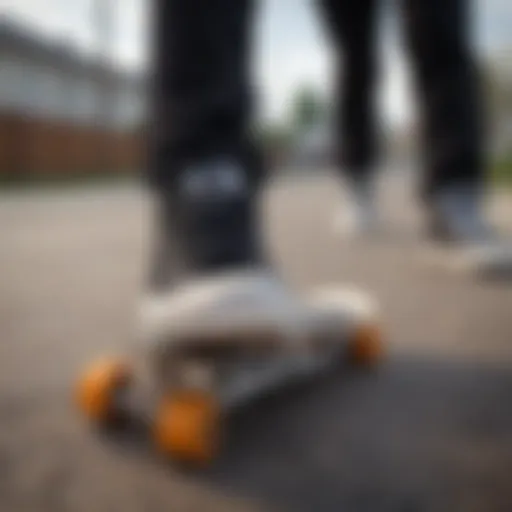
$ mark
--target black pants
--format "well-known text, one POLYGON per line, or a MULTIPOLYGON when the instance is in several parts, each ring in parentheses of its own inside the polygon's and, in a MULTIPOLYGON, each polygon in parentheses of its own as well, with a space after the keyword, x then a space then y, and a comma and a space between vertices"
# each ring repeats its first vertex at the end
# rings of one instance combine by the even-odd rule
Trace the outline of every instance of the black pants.
MULTIPOLYGON (((153 118, 150 124, 150 175, 159 189, 172 191, 175 178, 190 163, 221 154, 234 156, 244 163, 249 178, 255 185, 261 180, 262 167, 251 138, 251 23, 256 5, 253 0, 155 0, 155 74, 153 86, 153 118)), ((401 9, 408 49, 412 60, 423 122, 424 197, 428 198, 442 187, 459 182, 479 182, 482 178, 482 143, 478 85, 469 36, 468 4, 467 0, 401 0, 401 9)), ((374 90, 378 73, 377 42, 378 0, 319 0, 319 6, 338 57, 339 79, 336 113, 339 145, 337 152, 340 169, 357 177, 371 172, 377 152, 377 132, 374 103, 374 90)))

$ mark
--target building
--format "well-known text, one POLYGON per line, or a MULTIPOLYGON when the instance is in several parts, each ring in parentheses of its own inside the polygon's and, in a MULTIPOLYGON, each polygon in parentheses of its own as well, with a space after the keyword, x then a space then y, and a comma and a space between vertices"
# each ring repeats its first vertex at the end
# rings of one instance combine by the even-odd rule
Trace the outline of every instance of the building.
POLYGON ((46 40, 7 20, 0 18, 0 174, 15 175, 41 173, 125 170, 139 166, 142 158, 142 128, 146 110, 145 76, 128 73, 82 55, 70 45, 46 40))

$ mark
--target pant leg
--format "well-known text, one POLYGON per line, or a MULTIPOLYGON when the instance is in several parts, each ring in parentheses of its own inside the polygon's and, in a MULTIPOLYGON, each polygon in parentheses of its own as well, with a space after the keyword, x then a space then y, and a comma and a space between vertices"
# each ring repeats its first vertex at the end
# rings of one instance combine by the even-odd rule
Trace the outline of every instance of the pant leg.
POLYGON ((165 286, 179 268, 194 273, 212 271, 219 267, 245 264, 256 258, 255 198, 261 170, 257 153, 250 136, 250 115, 251 105, 249 76, 250 26, 253 0, 154 0, 154 71, 151 94, 152 111, 149 126, 149 177, 160 206, 157 222, 159 226, 150 277, 151 286, 165 286), (245 184, 242 192, 221 197, 198 198, 184 192, 184 183, 191 180, 217 181, 219 169, 226 164, 235 166, 245 184))
POLYGON ((320 0, 320 6, 335 52, 337 75, 335 110, 335 123, 336 137, 335 158, 344 173, 355 179, 365 177, 371 173, 377 150, 377 134, 375 98, 375 87, 378 68, 377 64, 377 0, 320 0))
POLYGON ((483 172, 483 132, 478 78, 470 38, 469 0, 403 0, 402 5, 405 21, 405 31, 410 54, 412 59, 423 118, 424 157, 425 175, 423 190, 424 198, 428 201, 432 195, 447 186, 460 184, 481 186, 483 172))
POLYGON ((158 187, 172 188, 176 177, 185 166, 219 155, 227 155, 242 159, 252 176, 261 172, 257 156, 250 137, 251 89, 249 81, 250 53, 250 24, 252 20, 253 0, 155 0, 153 8, 153 76, 151 92, 151 111, 149 131, 149 168, 150 180, 158 187))

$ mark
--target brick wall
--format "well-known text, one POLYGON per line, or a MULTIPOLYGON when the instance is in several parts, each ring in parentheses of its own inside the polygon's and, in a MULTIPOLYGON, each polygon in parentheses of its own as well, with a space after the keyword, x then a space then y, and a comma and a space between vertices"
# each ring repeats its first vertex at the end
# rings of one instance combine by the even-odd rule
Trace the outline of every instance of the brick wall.
POLYGON ((143 133, 118 133, 102 130, 98 128, 75 125, 68 123, 26 117, 18 114, 0 113, 0 176, 17 177, 50 174, 114 172, 122 172, 139 169, 143 161, 143 133))

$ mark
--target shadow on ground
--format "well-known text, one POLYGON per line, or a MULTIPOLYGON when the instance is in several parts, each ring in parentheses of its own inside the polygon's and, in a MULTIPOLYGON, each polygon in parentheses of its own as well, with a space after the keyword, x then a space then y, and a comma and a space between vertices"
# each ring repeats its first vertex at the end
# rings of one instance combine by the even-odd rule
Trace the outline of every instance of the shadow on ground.
MULTIPOLYGON (((448 511, 464 510, 509 511, 512 506, 510 479, 512 472, 512 404, 509 399, 512 386, 512 370, 504 367, 405 356, 388 361, 382 368, 369 373, 360 371, 341 371, 269 396, 247 406, 229 421, 229 435, 223 455, 211 468, 200 473, 188 472, 188 478, 214 487, 223 492, 263 503, 265 507, 297 511, 448 511)), ((129 449, 142 448, 140 437, 126 436, 120 446, 129 449)))

